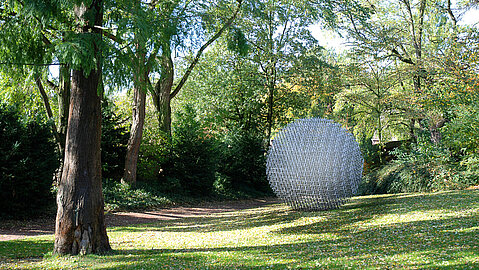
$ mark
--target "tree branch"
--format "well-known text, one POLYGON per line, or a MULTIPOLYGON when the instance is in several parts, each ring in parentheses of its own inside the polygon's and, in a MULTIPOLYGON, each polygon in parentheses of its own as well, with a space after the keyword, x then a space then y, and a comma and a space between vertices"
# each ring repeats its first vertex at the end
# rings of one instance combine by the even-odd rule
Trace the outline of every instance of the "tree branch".
MULTIPOLYGON (((45 91, 39 75, 35 75, 35 82, 39 90, 42 97, 45 108, 49 119, 53 119, 54 117, 49 103, 49 99, 48 96, 45 91)), ((59 135, 55 124, 53 120, 52 122, 53 128, 53 134, 57 143, 60 153, 64 153, 61 145, 61 140, 59 135)))
POLYGON ((46 81, 50 88, 51 87, 53 89, 58 90, 59 86, 52 82, 53 81, 48 80, 46 81))
POLYGON ((201 56, 205 49, 221 36, 224 31, 231 25, 236 18, 240 10, 242 0, 237 0, 238 4, 236 9, 234 13, 230 18, 221 28, 218 32, 214 35, 200 48, 191 64, 188 67, 185 73, 180 81, 173 91, 170 95, 170 99, 174 98, 178 93, 186 82, 189 76, 196 65, 198 63, 201 56))
POLYGON ((393 49, 391 50, 392 54, 391 56, 395 56, 396 57, 401 61, 405 63, 412 64, 410 65, 415 65, 415 64, 410 58, 406 58, 401 55, 400 54, 396 49, 393 49))

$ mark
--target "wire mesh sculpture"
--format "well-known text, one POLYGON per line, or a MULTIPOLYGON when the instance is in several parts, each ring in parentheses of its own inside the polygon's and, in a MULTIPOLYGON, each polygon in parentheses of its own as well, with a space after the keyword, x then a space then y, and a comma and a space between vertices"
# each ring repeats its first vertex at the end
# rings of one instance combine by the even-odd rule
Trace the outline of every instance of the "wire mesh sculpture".
POLYGON ((277 196, 294 209, 312 211, 338 208, 357 192, 363 169, 363 159, 359 147, 352 134, 349 133, 338 124, 330 120, 314 118, 312 119, 301 119, 291 123, 276 136, 268 153, 267 162, 267 175, 270 186, 277 196))

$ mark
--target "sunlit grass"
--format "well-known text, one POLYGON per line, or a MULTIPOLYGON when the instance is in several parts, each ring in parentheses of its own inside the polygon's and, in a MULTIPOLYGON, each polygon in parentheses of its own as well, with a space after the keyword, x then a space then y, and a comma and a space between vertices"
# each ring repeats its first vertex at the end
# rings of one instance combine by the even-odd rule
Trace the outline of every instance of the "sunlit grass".
POLYGON ((296 212, 281 204, 233 212, 214 214, 207 217, 195 217, 127 227, 109 228, 109 236, 114 252, 103 256, 92 255, 81 257, 56 257, 49 254, 53 247, 53 236, 46 236, 14 241, 0 242, 0 268, 40 269, 237 269, 293 268, 388 269, 394 268, 419 269, 479 269, 479 191, 460 191, 429 194, 405 194, 359 197, 355 198, 348 204, 337 210, 318 212, 296 212))

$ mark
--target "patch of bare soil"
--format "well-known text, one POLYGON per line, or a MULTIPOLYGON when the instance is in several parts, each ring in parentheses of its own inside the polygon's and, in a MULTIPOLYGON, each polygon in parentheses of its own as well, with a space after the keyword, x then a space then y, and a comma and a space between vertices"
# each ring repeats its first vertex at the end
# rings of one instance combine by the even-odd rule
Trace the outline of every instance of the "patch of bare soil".
MULTIPOLYGON (((261 199, 247 200, 223 202, 205 203, 192 207, 176 207, 149 211, 135 212, 121 212, 107 213, 105 216, 107 227, 124 226, 147 223, 151 223, 162 220, 170 220, 191 217, 207 216, 216 213, 226 212, 261 207, 270 204, 279 202, 276 199, 271 198, 267 199, 261 199)), ((49 234, 53 234, 55 229, 55 216, 49 216, 25 221, 9 220, 0 221, 0 241, 4 241, 20 239, 30 236, 35 236, 49 234)))

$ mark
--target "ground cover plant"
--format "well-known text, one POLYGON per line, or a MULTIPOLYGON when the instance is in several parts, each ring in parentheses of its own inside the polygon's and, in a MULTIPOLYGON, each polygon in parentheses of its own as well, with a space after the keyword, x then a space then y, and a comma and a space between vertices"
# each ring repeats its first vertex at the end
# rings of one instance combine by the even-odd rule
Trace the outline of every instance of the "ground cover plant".
POLYGON ((479 190, 430 193, 410 193, 354 197, 351 202, 336 210, 320 212, 295 212, 281 204, 277 204, 231 212, 219 213, 206 216, 163 221, 156 223, 110 228, 108 234, 114 251, 105 255, 96 255, 56 257, 49 252, 53 249, 53 236, 32 237, 21 240, 0 242, 0 269, 201 269, 281 269, 285 268, 380 269, 479 269, 479 190))

